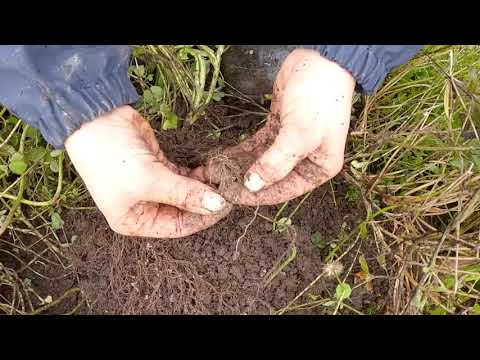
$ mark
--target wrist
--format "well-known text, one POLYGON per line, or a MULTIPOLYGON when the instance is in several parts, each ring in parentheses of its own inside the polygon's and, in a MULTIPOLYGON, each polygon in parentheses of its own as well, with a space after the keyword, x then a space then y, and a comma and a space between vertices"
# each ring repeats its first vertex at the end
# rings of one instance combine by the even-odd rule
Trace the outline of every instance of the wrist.
POLYGON ((353 93, 356 85, 356 81, 352 74, 338 63, 327 58, 317 53, 317 54, 321 60, 321 64, 322 72, 327 79, 329 87, 334 87, 338 85, 348 91, 353 93))
MULTIPOLYGON (((105 132, 101 129, 105 129, 105 125, 111 124, 113 122, 131 122, 135 117, 139 115, 137 111, 132 107, 128 105, 123 105, 88 122, 84 123, 65 140, 64 144, 66 149, 69 153, 73 150, 79 148, 86 147, 98 138, 105 136, 105 132)), ((84 152, 87 148, 83 148, 84 152)))

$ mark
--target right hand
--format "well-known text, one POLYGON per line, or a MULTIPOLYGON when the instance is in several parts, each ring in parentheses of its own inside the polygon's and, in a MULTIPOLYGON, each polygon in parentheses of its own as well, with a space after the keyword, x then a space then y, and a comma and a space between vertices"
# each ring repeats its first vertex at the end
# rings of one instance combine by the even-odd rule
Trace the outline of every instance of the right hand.
MULTIPOLYGON (((355 84, 355 80, 352 75, 338 64, 323 57, 316 51, 308 49, 296 49, 284 61, 275 81, 270 114, 264 127, 255 134, 238 145, 225 149, 222 154, 226 158, 238 159, 253 156, 253 162, 246 170, 243 184, 235 181, 223 195, 234 204, 250 206, 279 204, 295 198, 313 190, 339 173, 343 168, 345 146, 349 127, 355 84)), ((218 165, 216 161, 210 161, 206 166, 197 168, 195 172, 198 178, 212 179, 213 184, 217 182, 218 165)))
POLYGON ((129 106, 122 106, 83 125, 66 140, 65 147, 76 169, 84 181, 98 207, 102 212, 113 230, 124 235, 166 238, 174 238, 187 236, 211 226, 227 215, 232 208, 214 189, 195 179, 188 176, 189 170, 180 168, 169 162, 161 150, 152 129, 139 113, 129 106))

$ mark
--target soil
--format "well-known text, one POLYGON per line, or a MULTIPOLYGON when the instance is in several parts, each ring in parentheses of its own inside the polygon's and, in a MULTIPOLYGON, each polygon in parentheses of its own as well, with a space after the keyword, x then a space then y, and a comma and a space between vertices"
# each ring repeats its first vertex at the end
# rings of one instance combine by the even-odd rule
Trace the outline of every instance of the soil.
MULTIPOLYGON (((58 305, 48 309, 43 313, 68 313, 83 299, 88 299, 76 312, 86 314, 271 314, 285 307, 323 271, 326 257, 333 244, 338 243, 340 235, 352 229, 364 218, 364 210, 360 203, 348 202, 345 197, 347 184, 340 174, 333 181, 317 188, 302 205, 293 217, 291 228, 282 232, 273 231, 271 222, 264 218, 274 219, 280 206, 262 206, 255 217, 256 207, 236 207, 229 216, 210 228, 189 237, 174 240, 124 237, 112 232, 99 210, 65 211, 61 214, 66 226, 58 234, 66 242, 76 240, 64 250, 72 265, 67 271, 59 267, 42 269, 52 280, 38 278, 35 274, 27 274, 42 298, 50 295, 55 299, 69 289, 80 287, 82 293, 76 293, 58 305), (272 281, 266 281, 292 251, 294 245, 297 251, 296 256, 272 281), (317 231, 326 245, 321 249, 314 246, 310 239, 317 231)), ((240 137, 254 133, 261 125, 263 117, 256 115, 234 116, 240 112, 228 106, 258 111, 253 105, 231 100, 210 107, 195 124, 170 131, 156 130, 159 141, 169 160, 183 166, 194 167, 203 163, 213 150, 239 143, 240 137), (213 136, 212 122, 217 128, 226 128, 219 137, 213 136)), ((383 312, 388 285, 386 280, 378 279, 372 282, 373 291, 361 286, 353 291, 349 304, 361 312, 383 312)), ((341 260, 345 271, 352 267, 347 281, 353 285, 359 280, 352 275, 360 271, 358 261, 352 263, 357 251, 364 254, 374 275, 386 275, 375 260, 371 245, 366 240, 341 260)), ((296 304, 312 301, 312 296, 323 298, 334 296, 337 280, 324 277, 298 300, 296 304)), ((292 311, 286 314, 319 314, 331 312, 331 308, 319 306, 314 308, 292 311)), ((290 202, 280 217, 288 216, 300 202, 300 198, 290 202)), ((152 122, 154 129, 160 129, 159 121, 152 122)), ((352 243, 347 241, 344 249, 352 243)))
MULTIPOLYGON (((78 235, 77 241, 67 251, 80 287, 90 300, 89 306, 82 308, 81 312, 91 314, 270 314, 284 307, 321 273, 331 244, 339 240, 340 229, 353 229, 364 216, 362 207, 345 199, 346 183, 340 175, 333 181, 333 191, 329 184, 317 188, 300 208, 293 218, 290 230, 279 233, 272 230, 272 224, 263 217, 274 218, 279 206, 260 207, 255 218, 255 207, 236 207, 229 216, 210 228, 194 235, 177 240, 122 237, 112 232, 99 211, 87 211, 78 217, 78 212, 65 214, 66 221, 65 232, 71 236, 78 235), (289 255, 294 243, 297 251, 296 257, 267 285, 266 280, 289 255), (318 231, 327 244, 324 249, 317 248, 310 241, 311 235, 318 231)), ((170 160, 184 166, 194 167, 201 164, 213 149, 237 143, 241 135, 254 132, 262 118, 258 116, 228 117, 239 112, 222 106, 226 103, 209 108, 205 115, 192 126, 172 131, 157 131, 159 142, 170 160), (230 127, 217 138, 210 136, 212 121, 219 128, 230 127)), ((384 297, 386 282, 374 279, 372 294, 361 287, 355 290, 352 302, 357 309, 380 309, 384 297)), ((337 279, 327 279, 317 283, 308 293, 324 297, 334 294, 337 279)), ((292 312, 306 314, 321 314, 326 308, 318 307, 313 309, 292 312)), ((296 199, 288 205, 281 216, 289 215, 301 199, 296 199)), ((344 268, 348 269, 351 261, 347 256, 344 260, 344 268)), ((372 266, 370 271, 378 275, 382 270, 372 266)), ((369 252, 367 248, 361 248, 368 261, 369 252)), ((352 274, 359 270, 358 264, 354 264, 352 274)), ((299 303, 309 299, 305 295, 299 303)), ((349 281, 353 284, 353 275, 349 281)))
POLYGON ((32 312, 32 307, 40 314, 65 314, 71 312, 80 304, 84 302, 85 298, 78 286, 78 278, 69 265, 69 260, 49 250, 45 243, 30 235, 20 234, 13 238, 11 232, 6 232, 4 241, 0 241, 0 264, 16 272, 10 274, 16 278, 17 285, 17 291, 14 295, 10 286, 0 283, 0 299, 10 304, 14 298, 15 308, 28 313, 32 312), (21 240, 22 248, 28 248, 31 252, 18 251, 16 247, 21 240), (51 298, 52 302, 42 302, 41 299, 47 299, 51 298))
MULTIPOLYGON (((42 312, 48 314, 68 313, 80 302, 85 303, 75 313, 92 314, 270 314, 286 306, 324 270, 325 260, 333 244, 338 243, 341 233, 354 228, 365 216, 360 202, 349 202, 345 197, 347 184, 340 174, 332 182, 315 189, 296 213, 288 230, 281 232, 273 231, 272 223, 264 218, 274 218, 281 206, 263 206, 258 209, 251 207, 235 207, 229 216, 210 228, 189 237, 173 240, 124 237, 112 232, 99 210, 63 211, 64 228, 57 233, 63 241, 74 243, 63 250, 71 263, 67 268, 39 265, 46 278, 39 277, 28 269, 21 276, 30 279, 39 296, 45 299, 49 294, 54 300, 69 290, 78 288, 82 291, 42 312), (289 255, 294 246, 296 250, 296 257, 270 281, 266 281, 289 255), (312 244, 311 237, 317 231, 326 246, 320 249, 312 244)), ((221 148, 237 144, 240 140, 256 132, 262 125, 264 117, 253 113, 261 111, 256 105, 225 97, 221 102, 210 106, 195 124, 174 130, 162 131, 160 121, 154 120, 151 124, 168 159, 178 165, 194 168, 202 164, 221 148), (239 108, 251 113, 240 112, 239 108)), ((249 46, 227 54, 224 65, 231 56, 231 67, 223 66, 227 81, 256 100, 261 102, 264 94, 270 93, 274 76, 288 50, 274 46, 264 50, 249 46), (245 68, 251 76, 245 77, 245 68)), ((384 311, 388 284, 386 280, 375 279, 370 292, 364 285, 355 289, 348 303, 356 309, 367 313, 384 311)), ((350 285, 359 281, 354 276, 360 269, 357 261, 352 261, 359 252, 364 254, 374 275, 386 275, 378 265, 372 244, 365 240, 342 259, 343 268, 351 274, 346 280, 350 285)), ((315 297, 325 298, 334 296, 337 280, 324 277, 298 300, 297 305, 310 301, 315 297)), ((293 311, 288 313, 314 314, 331 313, 332 308, 318 307, 293 311)), ((291 201, 280 217, 289 216, 300 202, 301 198, 291 201)), ((0 261, 18 270, 22 263, 7 264, 0 251, 0 261)), ((8 290, 0 286, 0 296, 9 298, 8 290)), ((32 258, 22 260, 28 264, 32 258)))

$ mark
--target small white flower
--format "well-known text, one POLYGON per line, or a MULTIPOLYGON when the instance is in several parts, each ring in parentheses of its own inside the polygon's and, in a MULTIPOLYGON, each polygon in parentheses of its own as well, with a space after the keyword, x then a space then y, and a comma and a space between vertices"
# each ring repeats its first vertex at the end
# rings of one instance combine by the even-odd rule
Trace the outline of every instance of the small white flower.
POLYGON ((338 276, 343 272, 344 268, 343 264, 338 261, 336 261, 325 265, 324 267, 324 271, 327 277, 333 278, 338 276))

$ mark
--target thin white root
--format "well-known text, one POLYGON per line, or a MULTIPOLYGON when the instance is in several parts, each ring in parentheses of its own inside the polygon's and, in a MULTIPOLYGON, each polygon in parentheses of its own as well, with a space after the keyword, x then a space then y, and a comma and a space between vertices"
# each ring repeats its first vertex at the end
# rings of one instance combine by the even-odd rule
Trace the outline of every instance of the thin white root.
POLYGON ((233 255, 233 260, 235 261, 239 258, 239 254, 240 255, 238 250, 240 242, 246 235, 247 232, 249 228, 253 223, 257 217, 259 209, 260 206, 258 204, 255 210, 253 218, 251 219, 249 223, 245 226, 243 234, 238 238, 236 242, 235 251, 233 255))

